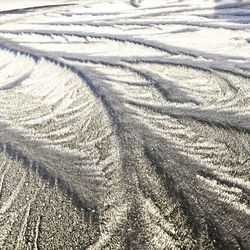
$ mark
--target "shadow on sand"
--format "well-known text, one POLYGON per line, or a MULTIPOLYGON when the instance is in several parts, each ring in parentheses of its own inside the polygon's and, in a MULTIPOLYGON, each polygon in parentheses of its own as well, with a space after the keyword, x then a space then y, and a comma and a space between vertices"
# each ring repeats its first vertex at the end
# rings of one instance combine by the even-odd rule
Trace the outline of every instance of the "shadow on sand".
POLYGON ((249 24, 250 22, 250 1, 248 0, 215 0, 216 5, 215 11, 212 18, 220 20, 225 21, 225 20, 229 22, 243 24, 249 24))

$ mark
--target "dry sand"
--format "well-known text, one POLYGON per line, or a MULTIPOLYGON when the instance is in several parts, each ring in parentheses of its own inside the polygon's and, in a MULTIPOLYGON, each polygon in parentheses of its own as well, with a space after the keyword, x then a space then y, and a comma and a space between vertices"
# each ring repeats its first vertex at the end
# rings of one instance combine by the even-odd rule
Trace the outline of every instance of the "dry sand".
POLYGON ((90 0, 74 1, 52 1, 33 1, 0 1, 0 249, 153 249, 249 249, 250 245, 250 81, 250 5, 248 1, 177 0, 109 1, 90 0))

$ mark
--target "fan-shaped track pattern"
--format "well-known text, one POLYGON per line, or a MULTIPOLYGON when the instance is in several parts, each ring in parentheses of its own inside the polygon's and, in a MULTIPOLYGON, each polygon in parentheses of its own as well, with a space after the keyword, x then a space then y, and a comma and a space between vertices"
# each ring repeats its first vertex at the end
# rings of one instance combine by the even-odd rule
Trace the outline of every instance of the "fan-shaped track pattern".
POLYGON ((25 9, 20 13, 11 10, 0 15, 0 222, 0 249, 244 249, 249 248, 249 204, 250 130, 249 97, 250 89, 248 53, 250 44, 245 43, 249 26, 246 17, 239 19, 240 13, 248 13, 249 6, 244 0, 238 5, 210 1, 160 1, 154 4, 150 0, 112 3, 93 1, 79 1, 78 5, 25 9), (194 33, 208 40, 211 33, 222 34, 223 39, 205 48, 202 39, 194 42, 194 33), (231 38, 233 42, 226 46, 222 47, 231 38), (216 45, 221 48, 220 54, 216 45))

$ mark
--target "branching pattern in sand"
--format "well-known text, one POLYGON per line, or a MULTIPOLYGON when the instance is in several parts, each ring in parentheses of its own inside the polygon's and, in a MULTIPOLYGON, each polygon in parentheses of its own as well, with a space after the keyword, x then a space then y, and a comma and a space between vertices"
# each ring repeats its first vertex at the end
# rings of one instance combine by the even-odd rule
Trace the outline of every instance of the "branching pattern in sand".
POLYGON ((198 1, 192 0, 174 1, 103 1, 88 0, 68 5, 62 3, 51 6, 27 7, 17 10, 5 10, 0 13, 0 229, 0 249, 247 249, 250 245, 249 222, 250 166, 250 71, 249 3, 245 1, 198 1))

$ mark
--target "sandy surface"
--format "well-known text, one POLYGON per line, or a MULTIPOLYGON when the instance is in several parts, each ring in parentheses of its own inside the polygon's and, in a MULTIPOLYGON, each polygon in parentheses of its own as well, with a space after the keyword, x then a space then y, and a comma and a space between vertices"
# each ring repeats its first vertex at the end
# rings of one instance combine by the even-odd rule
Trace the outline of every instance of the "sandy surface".
POLYGON ((0 249, 157 249, 249 249, 250 245, 250 67, 250 2, 245 0, 234 0, 132 1, 121 0, 99 1, 95 0, 63 1, 0 1, 0 249))

